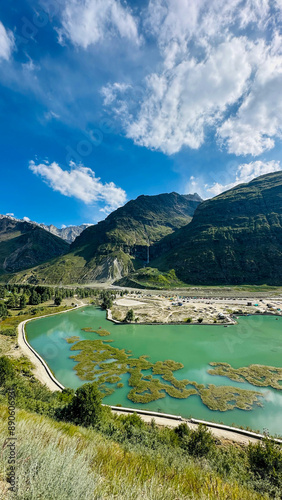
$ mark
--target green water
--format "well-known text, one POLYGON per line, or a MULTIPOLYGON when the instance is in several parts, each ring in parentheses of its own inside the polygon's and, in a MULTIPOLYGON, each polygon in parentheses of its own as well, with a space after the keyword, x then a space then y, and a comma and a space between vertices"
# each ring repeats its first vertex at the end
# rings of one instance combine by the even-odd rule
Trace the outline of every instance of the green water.
POLYGON ((61 383, 67 387, 76 388, 86 382, 79 380, 73 368, 77 363, 68 356, 77 354, 77 351, 70 351, 71 346, 64 338, 76 335, 82 340, 91 339, 113 339, 112 347, 130 349, 134 358, 145 354, 149 355, 152 362, 170 359, 183 363, 184 368, 174 373, 176 378, 193 380, 204 384, 229 385, 262 392, 264 396, 262 408, 256 406, 250 411, 236 409, 223 412, 210 410, 202 402, 199 396, 193 395, 186 399, 177 399, 169 396, 147 404, 136 404, 127 399, 129 374, 121 376, 124 387, 104 399, 105 403, 113 405, 119 404, 127 407, 147 409, 224 423, 228 425, 232 423, 257 430, 267 429, 273 434, 282 434, 282 392, 269 388, 259 388, 246 383, 238 383, 221 376, 213 376, 207 373, 210 362, 227 362, 235 368, 257 364, 282 367, 282 318, 273 316, 252 316, 239 318, 239 325, 226 327, 215 325, 208 326, 178 325, 116 325, 106 320, 105 311, 90 306, 65 313, 32 321, 26 325, 27 338, 30 344, 43 358, 61 383), (94 333, 88 333, 80 330, 87 327, 97 329, 101 327, 109 331, 112 336, 104 338, 94 333))

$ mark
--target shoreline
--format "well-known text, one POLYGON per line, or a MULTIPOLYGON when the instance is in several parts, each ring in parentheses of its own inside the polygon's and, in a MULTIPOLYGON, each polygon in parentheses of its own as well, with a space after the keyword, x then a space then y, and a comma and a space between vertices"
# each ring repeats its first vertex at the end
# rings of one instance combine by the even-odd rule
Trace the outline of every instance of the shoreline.
POLYGON ((55 378, 47 364, 43 359, 31 346, 26 338, 25 326, 28 322, 43 318, 61 314, 75 310, 79 308, 87 306, 87 304, 81 304, 66 310, 55 313, 45 315, 34 318, 30 318, 20 323, 17 328, 18 333, 17 340, 19 346, 24 355, 29 359, 34 366, 33 372, 35 377, 44 385, 53 392, 64 389, 64 386, 55 378))

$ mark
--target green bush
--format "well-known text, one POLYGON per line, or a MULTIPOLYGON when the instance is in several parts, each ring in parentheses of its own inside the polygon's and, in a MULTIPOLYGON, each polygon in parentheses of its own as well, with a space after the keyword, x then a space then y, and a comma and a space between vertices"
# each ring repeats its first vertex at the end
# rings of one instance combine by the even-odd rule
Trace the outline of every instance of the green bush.
POLYGON ((7 382, 9 380, 13 379, 15 375, 15 372, 12 361, 7 357, 6 356, 2 356, 1 358, 0 356, 0 386, 4 386, 7 382))
POLYGON ((94 383, 87 383, 82 386, 76 390, 75 395, 72 399, 71 403, 65 408, 64 414, 66 419, 78 425, 81 425, 86 427, 93 426, 97 425, 101 419, 103 414, 102 397, 99 391, 97 383, 93 382, 94 383))
POLYGON ((16 329, 14 328, 7 328, 9 329, 0 330, 0 334, 6 336, 14 337, 18 334, 16 334, 16 329))
POLYGON ((210 432, 205 425, 200 424, 196 430, 190 432, 189 436, 185 444, 185 448, 190 455, 200 457, 207 456, 215 451, 215 440, 210 432))
POLYGON ((273 494, 273 496, 279 492, 282 493, 282 451, 278 444, 273 443, 270 439, 266 438, 264 441, 256 444, 249 444, 247 452, 248 455, 250 472, 252 473, 255 480, 256 489, 261 489, 273 494), (264 488, 262 487, 264 482, 264 488))

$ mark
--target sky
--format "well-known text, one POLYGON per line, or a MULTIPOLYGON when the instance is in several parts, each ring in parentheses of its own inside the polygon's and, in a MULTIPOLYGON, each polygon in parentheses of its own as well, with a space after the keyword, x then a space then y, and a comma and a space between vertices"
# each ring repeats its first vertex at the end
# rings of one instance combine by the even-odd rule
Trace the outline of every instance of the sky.
POLYGON ((119 0, 19 0, 0 3, 0 213, 59 226, 96 222, 103 219, 113 210, 142 194, 151 195, 175 191, 182 194, 197 193, 205 199, 260 175, 282 169, 282 0, 119 0))

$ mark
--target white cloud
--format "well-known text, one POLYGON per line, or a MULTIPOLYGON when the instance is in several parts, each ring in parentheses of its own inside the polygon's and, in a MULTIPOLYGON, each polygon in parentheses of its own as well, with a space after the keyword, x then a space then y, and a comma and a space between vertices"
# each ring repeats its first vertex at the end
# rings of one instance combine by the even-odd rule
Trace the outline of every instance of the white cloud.
POLYGON ((282 103, 280 96, 282 85, 282 58, 281 27, 278 0, 275 5, 269 0, 150 0, 146 13, 144 24, 148 33, 156 39, 161 59, 157 71, 147 75, 144 81, 144 91, 140 106, 132 110, 128 88, 122 89, 122 83, 104 87, 104 104, 110 106, 112 111, 121 118, 127 136, 137 144, 169 154, 177 153, 184 146, 197 150, 204 142, 207 131, 215 131, 220 145, 226 147, 230 153, 256 156, 274 147, 276 140, 282 137, 282 103))
POLYGON ((122 94, 128 89, 132 86, 128 84, 115 82, 116 83, 105 85, 107 86, 102 87, 101 92, 104 98, 103 102, 105 106, 107 106, 113 103, 117 98, 117 96, 122 94))
POLYGON ((64 38, 70 39, 74 45, 87 49, 87 47, 98 42, 102 41, 107 37, 118 34, 121 38, 125 38, 139 45, 138 29, 136 19, 133 17, 129 8, 122 6, 119 0, 66 0, 62 15, 62 28, 59 32, 61 44, 64 38))
POLYGON ((14 213, 6 213, 7 216, 14 217, 14 213))
POLYGON ((216 49, 212 50, 206 60, 198 62, 193 58, 180 63, 160 75, 154 74, 147 77, 147 95, 142 104, 138 115, 134 121, 128 121, 126 130, 127 136, 134 139, 135 143, 154 149, 159 149, 168 154, 177 153, 184 145, 196 150, 203 144, 205 135, 205 127, 215 125, 222 116, 228 106, 236 102, 247 88, 247 83, 252 71, 248 43, 245 38, 233 38, 220 44, 216 49))
POLYGON ((26 222, 30 222, 30 218, 29 218, 25 216, 25 218, 24 216, 22 220, 26 222))
POLYGON ((1 21, 0 22, 0 59, 9 60, 11 56, 11 54, 15 46, 14 37, 11 31, 5 29, 5 28, 1 21))
POLYGON ((196 192, 204 199, 212 197, 230 189, 239 184, 246 183, 257 177, 273 172, 281 171, 282 167, 279 161, 272 160, 267 162, 259 161, 255 161, 239 165, 231 182, 222 185, 220 182, 215 182, 210 185, 204 182, 202 178, 191 176, 186 188, 186 192, 196 192))
POLYGON ((281 99, 282 77, 282 54, 271 54, 269 50, 264 54, 262 54, 263 61, 258 68, 250 91, 244 100, 235 116, 230 118, 224 122, 218 131, 219 137, 225 141, 229 152, 238 155, 252 154, 253 156, 257 156, 264 152, 273 148, 275 144, 275 138, 282 138, 282 103, 281 99))
POLYGON ((71 162, 69 171, 62 169, 56 162, 50 163, 42 163, 36 165, 34 161, 30 161, 29 166, 30 170, 37 175, 41 176, 46 183, 55 191, 57 191, 66 196, 74 197, 88 204, 92 202, 101 201, 107 205, 102 209, 106 212, 111 211, 123 205, 126 201, 126 194, 124 190, 118 187, 112 182, 106 183, 102 183, 100 179, 96 177, 94 172, 89 168, 71 162))

